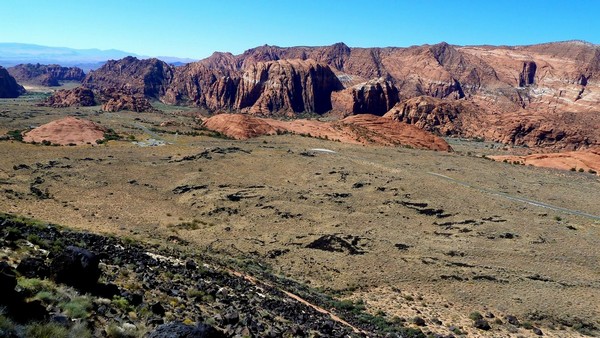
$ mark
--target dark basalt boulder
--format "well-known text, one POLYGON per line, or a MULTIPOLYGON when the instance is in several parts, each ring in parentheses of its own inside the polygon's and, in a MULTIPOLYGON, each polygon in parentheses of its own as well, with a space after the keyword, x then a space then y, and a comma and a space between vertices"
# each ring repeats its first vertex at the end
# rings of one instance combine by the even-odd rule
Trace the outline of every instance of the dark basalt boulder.
MULTIPOLYGON (((14 270, 8 263, 4 262, 0 262, 0 292, 3 295, 9 295, 14 293, 15 286, 17 285, 16 274, 14 270)), ((4 297, 0 297, 0 303, 7 298, 4 297)))
POLYGON ((85 249, 73 246, 69 246, 51 262, 51 268, 54 280, 58 283, 63 283, 82 290, 90 290, 97 286, 97 282, 101 272, 99 268, 99 257, 93 253, 85 249))
POLYGON ((49 270, 43 259, 34 257, 27 257, 22 260, 17 267, 17 271, 23 276, 30 278, 45 278, 49 276, 49 270))

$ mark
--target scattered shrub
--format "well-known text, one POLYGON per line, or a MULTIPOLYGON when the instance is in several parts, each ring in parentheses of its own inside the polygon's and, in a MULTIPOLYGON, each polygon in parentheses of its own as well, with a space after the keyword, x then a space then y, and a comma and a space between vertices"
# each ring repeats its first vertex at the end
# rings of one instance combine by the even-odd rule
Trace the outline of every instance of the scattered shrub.
POLYGON ((68 330, 64 327, 56 323, 35 323, 27 326, 26 331, 26 336, 32 338, 68 338, 68 330))
POLYGON ((68 303, 62 304, 61 308, 62 308, 69 317, 76 318, 85 318, 89 316, 92 308, 92 303, 88 297, 73 297, 68 303))
POLYGON ((483 317, 479 312, 475 311, 475 312, 470 313, 469 318, 474 321, 478 320, 483 319, 483 317))

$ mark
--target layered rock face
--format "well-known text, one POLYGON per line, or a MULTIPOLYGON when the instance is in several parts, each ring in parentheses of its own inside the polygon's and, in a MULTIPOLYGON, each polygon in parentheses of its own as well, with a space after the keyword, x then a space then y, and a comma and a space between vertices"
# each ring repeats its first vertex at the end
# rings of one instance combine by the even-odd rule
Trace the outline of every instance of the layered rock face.
POLYGON ((249 65, 242 70, 234 63, 233 56, 229 55, 215 55, 206 61, 187 65, 176 70, 176 74, 167 93, 162 99, 168 103, 184 103, 204 106, 212 110, 225 109, 237 110, 257 114, 268 115, 272 113, 296 113, 305 112, 324 113, 331 110, 331 104, 330 95, 332 91, 342 89, 343 87, 329 66, 317 63, 311 60, 286 60, 262 62, 249 65))
POLYGON ((93 106, 96 104, 94 94, 92 90, 86 88, 78 87, 73 89, 65 90, 59 90, 54 93, 40 104, 42 106, 47 106, 56 108, 65 107, 74 107, 93 106))
POLYGON ((266 115, 270 112, 290 111, 295 112, 312 112, 321 114, 331 110, 331 103, 330 96, 333 91, 342 88, 341 84, 328 66, 311 61, 289 60, 281 60, 281 61, 261 62, 247 68, 243 74, 238 86, 235 104, 235 109, 246 110, 253 113, 266 115))
POLYGON ((59 86, 61 81, 75 81, 79 82, 83 80, 85 76, 84 71, 77 67, 62 67, 58 65, 25 64, 24 64, 22 64, 8 68, 9 73, 19 82, 45 86, 59 86))
POLYGON ((24 93, 25 93, 25 89, 20 85, 17 82, 9 73, 6 69, 0 66, 0 98, 15 98, 24 93))

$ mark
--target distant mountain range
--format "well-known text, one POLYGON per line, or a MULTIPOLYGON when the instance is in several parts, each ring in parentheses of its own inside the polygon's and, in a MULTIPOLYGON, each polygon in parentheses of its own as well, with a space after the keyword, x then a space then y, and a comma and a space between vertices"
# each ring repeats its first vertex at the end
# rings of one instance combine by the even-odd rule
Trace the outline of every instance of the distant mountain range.
MULTIPOLYGON (((9 67, 19 64, 27 63, 54 64, 58 64, 62 66, 75 66, 81 68, 86 72, 91 69, 96 69, 100 67, 107 61, 113 59, 120 59, 129 56, 134 56, 140 58, 148 58, 150 57, 113 49, 108 50, 92 49, 77 49, 62 47, 51 47, 32 44, 14 43, 0 43, 0 66, 9 67)), ((191 59, 163 56, 156 57, 167 63, 179 66, 196 60, 191 59)))

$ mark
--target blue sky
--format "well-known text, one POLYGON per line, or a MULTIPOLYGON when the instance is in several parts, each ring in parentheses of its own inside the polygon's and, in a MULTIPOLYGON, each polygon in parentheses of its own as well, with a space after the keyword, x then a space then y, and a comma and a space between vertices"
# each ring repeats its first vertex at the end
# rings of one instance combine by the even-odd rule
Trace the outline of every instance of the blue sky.
POLYGON ((404 1, 398 0, 292 1, 284 0, 264 1, 212 0, 208 1, 192 0, 2 0, 2 19, 0 23, 0 42, 16 42, 76 48, 118 49, 143 55, 188 57, 197 59, 209 56, 214 51, 228 51, 238 54, 249 48, 266 44, 284 46, 308 45, 313 46, 343 42, 352 47, 410 46, 445 41, 452 44, 467 45, 477 44, 516 45, 579 39, 600 44, 600 0, 534 0, 466 0, 452 1, 422 0, 404 1))

